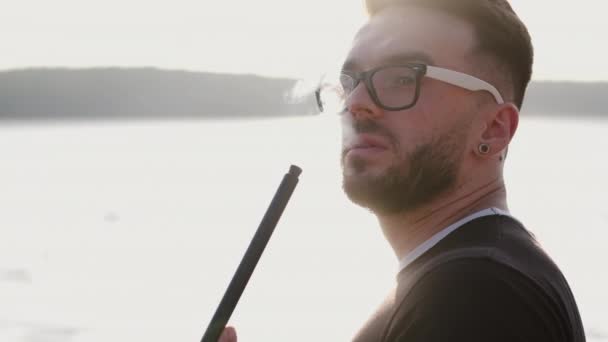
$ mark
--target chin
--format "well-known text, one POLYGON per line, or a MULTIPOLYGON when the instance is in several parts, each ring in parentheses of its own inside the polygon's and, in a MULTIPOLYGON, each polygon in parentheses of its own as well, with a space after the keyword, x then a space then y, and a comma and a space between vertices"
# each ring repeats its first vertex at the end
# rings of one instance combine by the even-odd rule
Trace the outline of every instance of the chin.
POLYGON ((360 158, 347 158, 343 160, 343 190, 350 200, 354 203, 368 209, 377 214, 392 214, 410 211, 430 202, 453 187, 458 177, 458 167, 457 160, 449 154, 430 153, 427 148, 420 148, 409 158, 405 158, 398 162, 392 163, 360 158))
POLYGON ((343 176, 356 179, 360 178, 364 179, 369 178, 382 178, 385 174, 390 165, 390 161, 385 160, 378 158, 373 159, 356 157, 347 155, 342 160, 343 176))
POLYGON ((377 214, 384 213, 388 213, 398 211, 399 208, 388 208, 387 204, 392 205, 395 203, 385 203, 387 198, 382 190, 382 177, 380 176, 368 174, 355 174, 349 175, 345 173, 343 177, 343 182, 342 186, 344 192, 351 202, 361 207, 368 209, 372 212, 377 214))
POLYGON ((343 172, 342 187, 344 192, 352 202, 360 206, 371 210, 375 212, 380 210, 384 205, 380 203, 385 199, 385 191, 387 180, 390 179, 387 170, 379 165, 369 164, 361 164, 355 163, 343 166, 343 172))

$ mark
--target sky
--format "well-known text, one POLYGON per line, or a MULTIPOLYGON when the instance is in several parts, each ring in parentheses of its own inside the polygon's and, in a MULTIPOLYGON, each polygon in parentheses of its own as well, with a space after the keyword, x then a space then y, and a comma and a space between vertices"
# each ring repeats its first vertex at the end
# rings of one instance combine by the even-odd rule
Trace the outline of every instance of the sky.
MULTIPOLYGON (((161 1, 139 0, 106 0, 102 1, 60 0, 51 1, 21 0, 3 4, 0 14, 0 40, 2 47, 0 70, 43 66, 60 67, 94 67, 98 66, 149 67, 189 70, 256 74, 281 77, 299 77, 308 76, 336 62, 348 46, 354 32, 365 20, 362 0, 318 0, 296 1, 276 0, 234 1, 186 0, 161 1)), ((511 4, 528 26, 532 36, 536 51, 534 80, 581 80, 585 81, 608 80, 608 68, 604 65, 608 57, 608 47, 605 36, 608 32, 608 21, 603 20, 608 7, 604 0, 579 0, 575 2, 563 0, 511 0, 511 4)))

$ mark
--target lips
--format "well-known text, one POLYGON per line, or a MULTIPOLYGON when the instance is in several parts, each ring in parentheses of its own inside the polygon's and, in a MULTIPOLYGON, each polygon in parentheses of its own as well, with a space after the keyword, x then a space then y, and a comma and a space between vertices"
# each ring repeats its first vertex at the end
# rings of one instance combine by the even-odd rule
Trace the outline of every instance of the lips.
POLYGON ((375 151, 379 152, 390 148, 390 144, 385 140, 387 139, 377 136, 365 134, 357 136, 351 143, 344 148, 346 153, 353 151, 375 151))

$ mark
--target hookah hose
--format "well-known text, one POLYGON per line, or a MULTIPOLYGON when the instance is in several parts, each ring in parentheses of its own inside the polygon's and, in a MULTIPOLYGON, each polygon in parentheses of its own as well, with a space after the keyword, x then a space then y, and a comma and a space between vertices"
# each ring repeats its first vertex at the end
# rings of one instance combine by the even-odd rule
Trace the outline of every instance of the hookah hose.
POLYGON ((284 177, 271 202, 235 273, 225 292, 223 297, 200 342, 217 342, 236 306, 259 260, 287 204, 299 180, 298 178, 302 171, 298 166, 291 165, 289 171, 284 177))

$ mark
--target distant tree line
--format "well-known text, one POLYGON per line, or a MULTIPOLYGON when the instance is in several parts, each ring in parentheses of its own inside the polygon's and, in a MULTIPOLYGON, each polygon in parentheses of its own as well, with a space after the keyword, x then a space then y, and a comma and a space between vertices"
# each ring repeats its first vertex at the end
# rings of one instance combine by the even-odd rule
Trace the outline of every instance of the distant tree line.
MULTIPOLYGON (((27 69, 0 72, 0 120, 53 120, 64 119, 77 120, 110 119, 233 118, 289 116, 316 114, 313 94, 296 100, 290 96, 297 81, 291 79, 269 78, 252 75, 241 75, 162 70, 150 68, 50 69, 27 69)), ((588 116, 607 116, 608 100, 608 83, 540 82, 532 82, 523 109, 523 115, 588 116)))

